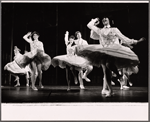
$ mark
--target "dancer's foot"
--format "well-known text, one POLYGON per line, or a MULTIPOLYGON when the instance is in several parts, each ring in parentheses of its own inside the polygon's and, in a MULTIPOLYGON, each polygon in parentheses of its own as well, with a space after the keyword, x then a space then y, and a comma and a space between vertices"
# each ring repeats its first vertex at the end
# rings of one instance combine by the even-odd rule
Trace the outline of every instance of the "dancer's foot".
POLYGON ((134 86, 133 85, 130 81, 129 84, 130 86, 134 86))
POLYGON ((19 80, 19 77, 17 75, 14 81, 15 82, 19 80))
POLYGON ((91 80, 90 79, 86 77, 82 77, 83 80, 84 78, 87 82, 91 82, 91 80))
POLYGON ((75 84, 78 84, 78 80, 75 78, 74 80, 75 84))
POLYGON ((69 87, 68 86, 67 91, 70 91, 72 89, 69 87))
POLYGON ((19 87, 20 85, 21 84, 17 84, 13 87, 19 87))
POLYGON ((104 96, 107 97, 107 98, 112 96, 112 93, 109 93, 104 96))
POLYGON ((102 95, 106 95, 107 96, 112 95, 110 96, 114 95, 114 93, 109 91, 109 90, 104 89, 106 90, 103 89, 101 93, 102 95))
POLYGON ((31 88, 36 91, 39 90, 34 86, 31 87, 31 88))
POLYGON ((28 87, 29 85, 27 82, 26 86, 28 87))
POLYGON ((121 87, 121 90, 123 88, 122 85, 123 87, 126 83, 125 78, 124 80, 124 76, 123 76, 119 78, 118 81, 120 83, 121 87))
POLYGON ((126 86, 122 86, 122 84, 120 88, 121 90, 124 89, 129 89, 131 87, 126 86))
POLYGON ((43 84, 42 86, 41 84, 40 88, 44 88, 43 84))
POLYGON ((109 91, 105 89, 104 88, 101 92, 101 94, 105 95, 109 93, 109 91))
POLYGON ((80 89, 84 89, 86 88, 82 85, 80 85, 80 89))
POLYGON ((39 86, 40 88, 44 88, 44 87, 40 82, 39 86))
POLYGON ((84 79, 88 82, 90 82, 92 81, 88 78, 87 78, 85 74, 82 76, 82 79, 84 79))
POLYGON ((112 81, 111 80, 111 85, 115 85, 116 84, 112 81))

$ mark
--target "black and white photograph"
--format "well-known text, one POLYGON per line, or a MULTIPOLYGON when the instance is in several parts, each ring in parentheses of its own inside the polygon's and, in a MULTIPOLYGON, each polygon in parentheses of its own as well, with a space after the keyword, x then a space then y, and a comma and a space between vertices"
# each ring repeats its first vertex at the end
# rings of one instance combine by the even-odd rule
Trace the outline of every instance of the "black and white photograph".
POLYGON ((102 1, 52 1, 1 1, 1 106, 1 120, 35 120, 39 121, 66 120, 80 120, 89 121, 87 120, 103 121, 107 120, 112 121, 117 120, 132 121, 144 121, 148 120, 149 83, 148 79, 149 75, 148 71, 149 67, 149 61, 148 63, 149 53, 148 51, 149 47, 149 1, 128 1, 124 2, 102 1), (135 116, 136 113, 140 115, 135 116))

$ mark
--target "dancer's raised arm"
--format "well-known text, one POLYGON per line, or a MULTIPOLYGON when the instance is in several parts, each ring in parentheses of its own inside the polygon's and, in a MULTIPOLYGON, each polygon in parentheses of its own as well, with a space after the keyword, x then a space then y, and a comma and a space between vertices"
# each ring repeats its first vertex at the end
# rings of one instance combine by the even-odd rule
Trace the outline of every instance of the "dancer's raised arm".
POLYGON ((23 39, 29 43, 32 42, 31 36, 31 32, 28 32, 27 34, 23 36, 23 39))
POLYGON ((93 19, 87 24, 87 26, 88 28, 94 31, 98 34, 100 33, 100 28, 99 28, 95 25, 97 25, 98 22, 99 24, 99 19, 97 18, 93 19))
POLYGON ((65 41, 66 47, 68 44, 68 39, 69 33, 70 32, 66 31, 64 39, 65 41))

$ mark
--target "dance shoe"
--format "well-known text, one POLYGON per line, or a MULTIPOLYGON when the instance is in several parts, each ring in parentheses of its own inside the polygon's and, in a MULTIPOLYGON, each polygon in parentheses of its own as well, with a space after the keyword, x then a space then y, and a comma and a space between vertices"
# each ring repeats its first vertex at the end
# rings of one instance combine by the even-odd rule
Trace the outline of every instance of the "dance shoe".
POLYGON ((101 94, 104 95, 106 96, 104 97, 110 97, 114 95, 114 93, 112 92, 107 91, 109 90, 102 90, 101 94))
POLYGON ((44 88, 43 84, 42 86, 41 84, 40 88, 44 88))
POLYGON ((82 85, 80 85, 80 89, 84 89, 86 88, 82 85))
POLYGON ((26 84, 27 88, 29 85, 30 84, 26 84))
POLYGON ((112 96, 112 94, 110 93, 106 94, 105 97, 107 97, 107 98, 112 96))
POLYGON ((87 81, 87 82, 91 82, 91 80, 84 75, 83 74, 82 79, 83 79, 87 81))
POLYGON ((107 90, 102 90, 101 94, 105 95, 109 93, 109 91, 107 90))
POLYGON ((21 84, 17 84, 13 87, 19 87, 20 85, 21 84))
POLYGON ((39 90, 34 86, 33 88, 31 85, 31 88, 35 91, 39 90))
POLYGON ((120 88, 121 90, 124 89, 129 89, 131 87, 125 86, 121 86, 120 88))
POLYGON ((111 85, 115 85, 116 84, 112 81, 111 80, 111 85))
POLYGON ((40 88, 44 88, 44 87, 40 82, 39 86, 40 88))
POLYGON ((79 84, 78 83, 77 79, 74 79, 75 84, 79 84))
POLYGON ((17 75, 14 81, 15 82, 20 79, 19 78, 17 75))
POLYGON ((134 86, 133 85, 130 81, 129 84, 130 86, 134 86))
POLYGON ((71 88, 69 87, 68 86, 67 91, 70 91, 71 88))

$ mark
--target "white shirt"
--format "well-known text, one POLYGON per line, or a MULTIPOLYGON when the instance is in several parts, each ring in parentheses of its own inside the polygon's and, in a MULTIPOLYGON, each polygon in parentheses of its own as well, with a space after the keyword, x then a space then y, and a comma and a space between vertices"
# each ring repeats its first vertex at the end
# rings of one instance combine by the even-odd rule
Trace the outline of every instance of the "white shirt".
POLYGON ((87 41, 81 38, 76 40, 75 39, 75 44, 78 45, 88 45, 87 41))

